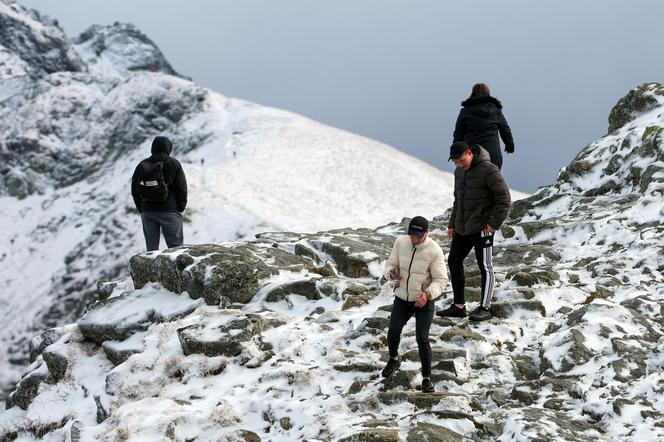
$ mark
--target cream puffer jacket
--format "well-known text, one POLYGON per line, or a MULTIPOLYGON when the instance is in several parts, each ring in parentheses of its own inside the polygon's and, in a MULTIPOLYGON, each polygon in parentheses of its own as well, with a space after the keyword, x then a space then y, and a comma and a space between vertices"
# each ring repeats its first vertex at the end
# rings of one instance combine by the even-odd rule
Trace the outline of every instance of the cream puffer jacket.
POLYGON ((401 278, 395 291, 395 295, 408 302, 414 302, 422 291, 429 292, 429 299, 435 299, 440 296, 447 285, 448 279, 444 253, 438 244, 429 237, 421 244, 417 246, 413 246, 408 235, 402 235, 397 238, 387 262, 384 275, 386 279, 390 280, 390 271, 394 269, 398 270, 401 278))

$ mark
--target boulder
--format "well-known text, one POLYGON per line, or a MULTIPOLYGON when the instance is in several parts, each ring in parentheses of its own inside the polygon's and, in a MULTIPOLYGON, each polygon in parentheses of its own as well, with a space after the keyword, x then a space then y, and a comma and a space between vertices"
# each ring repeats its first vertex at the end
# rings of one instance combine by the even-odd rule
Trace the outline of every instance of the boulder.
POLYGON ((657 83, 645 83, 630 91, 627 95, 620 99, 611 111, 608 120, 609 124, 608 131, 613 132, 631 121, 637 116, 654 108, 659 104, 657 96, 664 96, 664 85, 657 83))
POLYGON ((59 345, 56 343, 46 348, 42 354, 45 363, 51 376, 53 381, 57 382, 64 378, 68 366, 67 351, 66 345, 59 345))
POLYGON ((386 392, 379 392, 377 395, 378 400, 383 403, 389 405, 405 402, 409 403, 420 409, 430 409, 438 404, 447 402, 450 400, 454 401, 464 397, 462 395, 445 392, 424 393, 411 391, 388 391, 386 392))
MULTIPOLYGON (((168 289, 176 293, 188 292, 193 299, 203 298, 208 305, 218 305, 224 296, 232 302, 248 303, 260 288, 263 281, 278 272, 277 268, 268 266, 262 258, 255 255, 249 247, 241 246, 236 247, 209 244, 190 247, 184 246, 168 250, 162 253, 145 253, 133 256, 130 260, 130 271, 135 287, 139 288, 150 282, 158 282, 168 289)), ((283 258, 283 253, 274 252, 283 258)))
POLYGON ((23 377, 14 390, 7 399, 7 408, 17 406, 24 410, 26 410, 35 397, 37 396, 40 384, 49 380, 49 372, 47 366, 43 361, 40 360, 34 363, 34 368, 27 375, 23 377))
POLYGON ((354 230, 346 229, 327 232, 322 236, 311 238, 310 242, 317 249, 331 256, 338 268, 344 275, 354 278, 374 276, 369 267, 371 263, 378 262, 387 258, 394 243, 394 237, 377 233, 367 230, 354 230))
POLYGON ((486 339, 480 334, 464 328, 453 327, 446 329, 440 337, 440 340, 444 342, 457 343, 461 344, 466 341, 483 341, 486 339))
POLYGON ((398 429, 371 428, 361 430, 349 436, 338 439, 338 442, 398 442, 401 440, 398 429))
POLYGON ((116 366, 125 362, 131 355, 143 352, 144 346, 143 341, 144 337, 144 333, 137 333, 123 341, 105 341, 102 345, 103 350, 110 361, 116 366))
POLYGON ((544 306, 539 300, 533 299, 528 300, 518 300, 506 302, 493 302, 490 307, 495 316, 501 318, 508 318, 515 312, 521 310, 531 311, 539 313, 543 316, 546 316, 546 311, 544 306))
POLYGON ((40 354, 41 355, 45 348, 53 344, 59 340, 62 335, 62 331, 58 329, 48 329, 31 339, 29 344, 30 362, 34 362, 40 354))
POLYGON ((148 288, 128 293, 93 304, 89 310, 78 322, 78 326, 82 335, 100 344, 106 341, 123 341, 135 333, 146 330, 152 323, 170 321, 187 315, 195 310, 201 303, 184 295, 178 295, 159 288, 148 288))
POLYGON ((259 315, 253 314, 241 315, 238 311, 232 312, 226 310, 219 313, 215 318, 204 323, 187 326, 177 330, 178 335, 184 355, 203 354, 210 357, 225 355, 226 356, 238 356, 250 341, 259 337, 264 330, 283 324, 279 321, 265 319, 259 315))
POLYGON ((273 288, 267 293, 265 300, 269 302, 277 302, 283 300, 290 294, 294 294, 306 297, 307 299, 314 300, 322 299, 317 288, 317 278, 311 278, 284 283, 273 288))
POLYGON ((518 423, 513 427, 518 433, 503 433, 503 437, 507 439, 527 435, 530 440, 549 440, 552 434, 555 434, 560 440, 581 442, 589 440, 603 440, 605 437, 584 420, 578 419, 579 413, 575 410, 567 412, 532 406, 519 409, 518 412, 512 413, 512 417, 518 423))
POLYGON ((527 269, 521 269, 508 272, 506 276, 507 279, 512 279, 520 286, 532 287, 538 284, 544 284, 552 286, 560 279, 560 275, 556 272, 552 270, 536 270, 525 268, 527 269))
POLYGON ((461 442, 465 439, 464 436, 445 427, 425 422, 418 422, 416 426, 409 431, 407 438, 407 442, 461 442))

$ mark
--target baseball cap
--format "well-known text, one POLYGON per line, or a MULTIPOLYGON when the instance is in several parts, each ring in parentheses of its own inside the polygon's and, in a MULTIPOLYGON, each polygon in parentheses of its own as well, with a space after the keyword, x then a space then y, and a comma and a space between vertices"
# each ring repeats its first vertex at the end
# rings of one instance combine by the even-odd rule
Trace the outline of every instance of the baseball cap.
POLYGON ((450 156, 448 160, 455 160, 459 158, 465 151, 470 149, 470 146, 466 143, 462 141, 457 141, 452 144, 450 148, 450 156))
POLYGON ((428 222, 425 217, 420 216, 416 216, 411 219, 408 228, 408 235, 415 235, 419 237, 423 236, 428 230, 428 222))

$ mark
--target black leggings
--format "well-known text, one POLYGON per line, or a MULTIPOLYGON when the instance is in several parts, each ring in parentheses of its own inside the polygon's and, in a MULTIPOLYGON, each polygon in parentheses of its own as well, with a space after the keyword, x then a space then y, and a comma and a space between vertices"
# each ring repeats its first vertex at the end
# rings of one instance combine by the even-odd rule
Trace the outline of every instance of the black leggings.
POLYGON ((398 351, 402 329, 411 317, 415 314, 416 322, 416 337, 422 369, 422 377, 430 377, 431 373, 432 355, 431 347, 429 341, 429 332, 434 315, 435 310, 434 301, 429 301, 421 308, 416 308, 414 302, 408 302, 396 297, 395 298, 390 318, 390 323, 388 333, 388 347, 390 357, 398 358, 398 351))
POLYGON ((466 235, 455 234, 453 237, 448 259, 448 263, 450 270, 450 277, 454 295, 454 300, 455 304, 465 304, 465 298, 464 294, 465 284, 465 278, 463 262, 470 250, 474 248, 478 266, 480 270, 482 279, 482 297, 481 306, 489 308, 491 298, 495 280, 492 264, 492 257, 493 235, 482 231, 474 234, 466 235))

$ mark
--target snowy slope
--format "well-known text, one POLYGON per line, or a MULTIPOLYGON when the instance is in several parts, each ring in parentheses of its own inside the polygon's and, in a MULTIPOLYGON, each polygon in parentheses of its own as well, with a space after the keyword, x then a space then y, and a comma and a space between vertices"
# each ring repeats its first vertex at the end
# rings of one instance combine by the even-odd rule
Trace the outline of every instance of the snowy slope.
MULTIPOLYGON (((395 235, 405 232, 406 222, 375 228, 314 233, 262 233, 256 240, 184 247, 160 253, 140 254, 131 259, 132 279, 100 288, 107 298, 93 305, 76 323, 43 332, 31 342, 32 363, 11 398, 12 407, 0 415, 0 436, 25 440, 118 440, 141 441, 182 440, 227 441, 356 440, 603 441, 658 441, 664 439, 664 262, 661 217, 664 213, 664 84, 645 84, 630 92, 611 112, 609 134, 585 147, 568 167, 562 170, 556 183, 513 205, 510 215, 497 238, 494 263, 497 283, 492 308, 497 318, 481 323, 435 318, 431 334, 436 394, 417 392, 420 379, 413 320, 405 327, 400 350, 404 362, 394 380, 382 381, 379 374, 386 360, 386 336, 393 286, 379 279, 395 235)), ((472 309, 479 300, 479 275, 468 268, 467 300, 472 309)), ((445 215, 433 219, 433 237, 446 251, 445 215)))
POLYGON ((0 226, 0 306, 0 387, 4 390, 16 381, 27 361, 27 341, 36 331, 77 319, 94 293, 97 282, 127 276, 127 258, 144 249, 139 220, 129 194, 129 180, 136 163, 149 154, 151 138, 162 133, 174 141, 174 155, 182 161, 189 183, 189 202, 185 220, 185 240, 189 243, 210 243, 245 238, 264 230, 314 231, 349 226, 375 226, 416 214, 432 217, 451 205, 452 176, 381 143, 326 126, 294 114, 222 96, 177 75, 154 44, 131 25, 94 26, 71 43, 53 21, 5 0, 0 3, 0 21, 4 28, 0 43, 0 158, 0 205, 4 222, 0 226))

